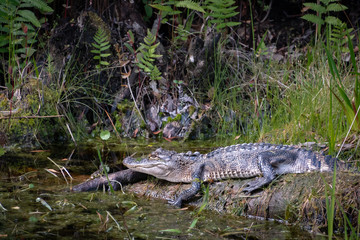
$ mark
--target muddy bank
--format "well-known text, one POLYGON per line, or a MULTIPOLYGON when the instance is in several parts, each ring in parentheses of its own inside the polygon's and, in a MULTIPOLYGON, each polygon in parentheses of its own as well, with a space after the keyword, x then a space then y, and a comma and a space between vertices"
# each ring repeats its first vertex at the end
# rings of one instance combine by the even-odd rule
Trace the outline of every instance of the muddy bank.
MULTIPOLYGON (((238 215, 251 216, 256 216, 271 219, 284 220, 292 224, 299 224, 307 230, 326 233, 327 226, 326 213, 325 187, 324 180, 329 184, 332 182, 332 175, 328 173, 322 173, 324 181, 319 173, 309 173, 307 174, 291 174, 280 177, 270 186, 264 190, 249 196, 245 195, 241 192, 242 187, 252 179, 240 180, 232 180, 217 182, 210 184, 208 208, 221 213, 230 213, 238 215)), ((342 212, 346 213, 354 228, 357 228, 358 209, 360 208, 360 179, 358 175, 351 173, 338 173, 336 187, 335 221, 334 226, 335 231, 344 232, 344 216, 342 212)), ((180 192, 190 187, 190 184, 176 184, 151 178, 150 180, 144 181, 126 186, 125 192, 133 192, 141 196, 166 200, 172 199, 180 192)), ((202 203, 202 198, 199 194, 196 199, 188 203, 199 207, 202 203)))

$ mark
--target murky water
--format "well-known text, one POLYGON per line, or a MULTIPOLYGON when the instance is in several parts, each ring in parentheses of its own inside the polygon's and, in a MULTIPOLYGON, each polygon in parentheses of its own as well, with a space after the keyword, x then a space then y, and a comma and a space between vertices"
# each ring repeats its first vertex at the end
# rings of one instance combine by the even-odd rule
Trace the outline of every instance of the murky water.
MULTIPOLYGON (((74 150, 70 148, 59 146, 47 151, 8 153, 0 158, 0 238, 13 239, 136 239, 303 239, 322 238, 313 236, 299 228, 270 221, 263 221, 230 215, 220 215, 211 211, 203 211, 198 215, 196 209, 191 210, 177 209, 160 200, 139 198, 130 193, 117 192, 113 195, 99 191, 95 192, 77 193, 67 192, 70 186, 86 180, 99 164, 96 148, 94 144, 89 147, 81 147, 74 150), (74 179, 67 178, 68 184, 64 179, 60 170, 63 165, 74 179)), ((143 142, 101 145, 101 153, 103 161, 112 166, 120 163, 123 157, 134 152, 149 152, 154 148, 164 144, 168 148, 173 148, 179 151, 196 150, 207 151, 210 147, 200 147, 199 143, 194 142, 181 146, 175 143, 152 143, 144 141, 143 142)), ((63 175, 68 175, 63 169, 63 175)))

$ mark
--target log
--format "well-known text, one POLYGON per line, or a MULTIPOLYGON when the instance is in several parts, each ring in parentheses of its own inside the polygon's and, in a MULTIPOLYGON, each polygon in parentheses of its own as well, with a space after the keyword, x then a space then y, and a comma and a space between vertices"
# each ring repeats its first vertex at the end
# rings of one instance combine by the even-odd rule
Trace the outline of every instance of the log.
MULTIPOLYGON (((132 170, 128 169, 124 170, 113 173, 108 174, 108 178, 112 183, 115 190, 119 189, 119 185, 115 183, 120 183, 124 185, 131 183, 135 183, 146 179, 147 175, 142 173, 136 172, 132 170)), ((96 190, 101 189, 104 187, 108 187, 108 179, 104 176, 102 177, 96 178, 82 183, 75 186, 71 189, 72 191, 77 192, 93 191, 96 190)))
MULTIPOLYGON (((241 191, 245 184, 254 179, 235 179, 218 182, 209 183, 209 196, 207 208, 221 213, 229 213, 244 216, 254 216, 266 219, 271 219, 280 220, 290 224, 298 224, 308 231, 327 233, 326 198, 325 190, 326 184, 331 185, 333 176, 332 173, 315 173, 297 174, 287 174, 279 177, 266 188, 251 195, 245 195, 241 191)), ((127 192, 132 192, 141 197, 155 198, 166 200, 174 199, 179 193, 189 188, 191 184, 173 183, 169 182, 127 169, 127 170, 109 174, 109 179, 118 181, 124 184, 129 184, 123 189, 127 192), (144 180, 151 177, 151 181, 144 180)), ((334 226, 334 230, 340 233, 344 231, 344 215, 346 215, 354 228, 357 230, 360 205, 360 178, 359 174, 346 172, 339 172, 336 177, 336 197, 334 226)), ((74 187, 72 191, 88 191, 97 189, 103 186, 107 186, 107 179, 103 177, 82 183, 74 187)), ((203 202, 203 194, 199 194, 187 204, 199 207, 203 202)), ((328 199, 330 200, 330 191, 328 199)))

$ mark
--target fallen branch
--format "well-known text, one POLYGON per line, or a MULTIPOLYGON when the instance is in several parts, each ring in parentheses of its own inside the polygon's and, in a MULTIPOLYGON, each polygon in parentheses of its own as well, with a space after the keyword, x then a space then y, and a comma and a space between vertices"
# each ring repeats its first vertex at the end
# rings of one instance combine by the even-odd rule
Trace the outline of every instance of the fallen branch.
MULTIPOLYGON (((108 175, 109 180, 113 183, 113 187, 116 189, 118 188, 117 184, 114 184, 114 183, 118 182, 122 184, 126 184, 139 182, 139 181, 147 179, 148 175, 141 173, 133 171, 134 170, 126 169, 128 170, 119 171, 108 175)), ((107 177, 99 177, 101 178, 96 178, 82 183, 77 185, 72 188, 72 191, 77 192, 91 191, 95 190, 100 189, 104 186, 108 186, 108 182, 106 178, 107 177)))
POLYGON ((49 115, 47 116, 8 116, 0 117, 0 119, 26 119, 41 118, 49 118, 64 117, 64 115, 49 115))

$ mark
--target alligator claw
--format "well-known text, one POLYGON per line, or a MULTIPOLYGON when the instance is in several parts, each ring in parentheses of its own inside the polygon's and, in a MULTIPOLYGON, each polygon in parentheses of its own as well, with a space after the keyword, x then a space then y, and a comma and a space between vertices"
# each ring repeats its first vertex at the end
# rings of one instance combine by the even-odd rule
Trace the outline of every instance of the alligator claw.
POLYGON ((181 208, 182 202, 182 200, 178 198, 174 200, 173 199, 169 200, 168 201, 169 204, 179 208, 181 208))
POLYGON ((264 178, 259 178, 246 184, 245 185, 246 187, 241 191, 244 192, 246 194, 250 194, 254 191, 268 184, 271 180, 269 181, 268 179, 264 178))

